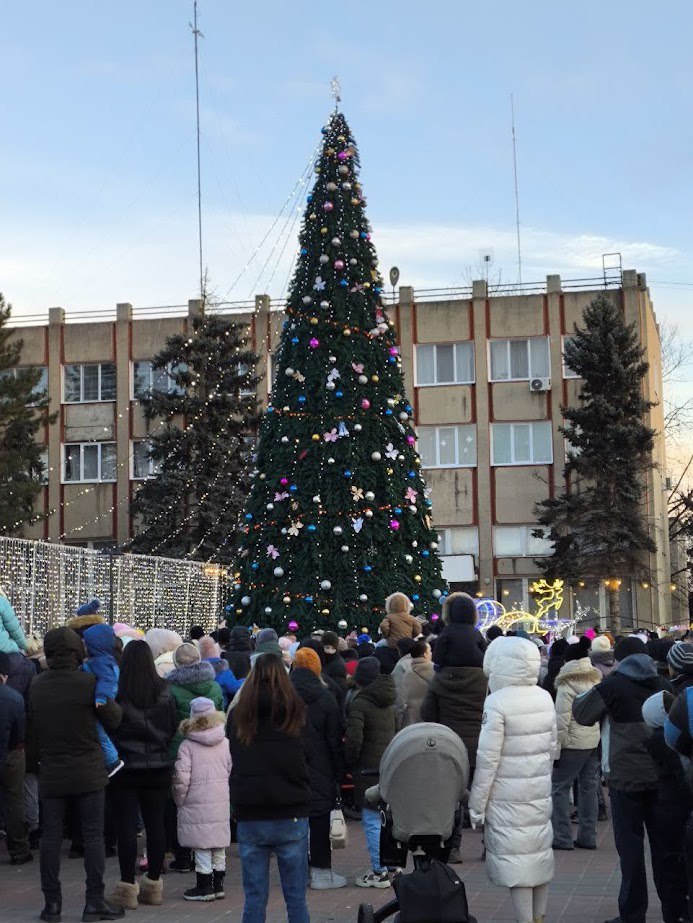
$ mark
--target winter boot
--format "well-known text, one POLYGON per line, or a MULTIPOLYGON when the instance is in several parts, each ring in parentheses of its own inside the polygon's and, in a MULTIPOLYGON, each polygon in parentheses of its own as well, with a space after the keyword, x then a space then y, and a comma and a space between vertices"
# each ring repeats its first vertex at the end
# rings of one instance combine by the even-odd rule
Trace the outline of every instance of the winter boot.
POLYGON ((184 899, 190 901, 208 902, 215 900, 215 894, 213 886, 213 874, 202 874, 198 872, 196 875, 197 882, 195 887, 184 892, 184 899))
POLYGON ((111 905, 105 899, 98 899, 93 901, 87 901, 85 905, 82 917, 82 923, 100 923, 100 921, 111 921, 120 919, 125 916, 125 911, 121 908, 117 908, 111 905))
POLYGON ((346 886, 347 882, 346 878, 337 874, 331 869, 310 868, 310 888, 314 890, 325 890, 341 888, 346 886))
POLYGON ((113 891, 108 895, 107 899, 108 903, 117 908, 129 910, 137 909, 138 905, 138 901, 139 887, 137 883, 129 883, 120 881, 117 882, 113 891))
POLYGON ((162 904, 163 900, 163 882, 160 878, 156 880, 152 880, 145 874, 140 881, 139 903, 145 905, 157 906, 162 904))
POLYGON ((212 874, 212 885, 215 899, 218 900, 225 898, 224 881, 225 875, 225 871, 220 871, 214 870, 212 874))
POLYGON ((459 847, 455 847, 451 849, 448 860, 448 864, 463 864, 463 858, 460 851, 459 847))

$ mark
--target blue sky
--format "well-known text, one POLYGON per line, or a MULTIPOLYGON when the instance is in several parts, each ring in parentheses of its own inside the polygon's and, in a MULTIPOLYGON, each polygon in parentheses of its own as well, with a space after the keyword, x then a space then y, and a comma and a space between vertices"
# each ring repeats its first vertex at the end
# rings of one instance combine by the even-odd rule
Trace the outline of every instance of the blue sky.
MULTIPOLYGON (((265 289, 278 296, 285 285, 297 231, 294 204, 308 190, 298 185, 330 107, 329 80, 336 72, 343 83, 344 109, 360 146, 364 187, 383 267, 399 264, 402 283, 433 287, 467 284, 487 250, 502 281, 516 281, 509 93, 515 96, 526 282, 556 271, 567 278, 598 275, 604 251, 621 250, 625 267, 647 272, 659 317, 674 319, 693 337, 693 283, 693 267, 692 7, 680 1, 658 8, 650 2, 550 3, 360 0, 343 3, 200 0, 202 114, 206 257, 214 292, 238 300, 265 289)), ((179 0, 120 1, 116 4, 37 1, 3 6, 0 22, 0 78, 2 85, 0 287, 19 313, 41 312, 58 303, 69 309, 105 307, 124 300, 141 305, 182 303, 196 294, 197 273, 192 39, 188 26, 193 4, 179 0)))

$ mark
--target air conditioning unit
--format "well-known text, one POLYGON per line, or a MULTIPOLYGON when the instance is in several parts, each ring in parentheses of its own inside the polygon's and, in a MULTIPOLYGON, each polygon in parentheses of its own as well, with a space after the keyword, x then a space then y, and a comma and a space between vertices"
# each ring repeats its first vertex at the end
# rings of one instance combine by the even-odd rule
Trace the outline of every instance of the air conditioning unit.
POLYGON ((533 378, 530 380, 529 387, 530 391, 534 393, 547 392, 551 390, 551 378, 533 378))

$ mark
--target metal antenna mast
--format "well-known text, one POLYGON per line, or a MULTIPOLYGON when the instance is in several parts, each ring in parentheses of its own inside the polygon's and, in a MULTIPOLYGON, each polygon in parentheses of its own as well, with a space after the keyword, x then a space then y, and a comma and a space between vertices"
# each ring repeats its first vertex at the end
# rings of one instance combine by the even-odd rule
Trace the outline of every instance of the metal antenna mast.
POLYGON ((510 94, 511 110, 511 117, 512 139, 513 151, 514 185, 516 221, 517 254, 518 268, 518 284, 522 283, 521 235, 520 226, 519 199, 517 159, 517 142, 515 126, 513 93, 510 94))
POLYGON ((196 140, 197 162, 197 186, 198 220, 199 271, 200 297, 204 307, 205 296, 204 287, 203 252, 202 229, 201 184, 200 128, 199 81, 198 56, 198 39, 204 36, 198 28, 197 9, 197 0, 194 0, 194 14, 193 23, 189 24, 194 37, 195 79, 196 109, 196 140))

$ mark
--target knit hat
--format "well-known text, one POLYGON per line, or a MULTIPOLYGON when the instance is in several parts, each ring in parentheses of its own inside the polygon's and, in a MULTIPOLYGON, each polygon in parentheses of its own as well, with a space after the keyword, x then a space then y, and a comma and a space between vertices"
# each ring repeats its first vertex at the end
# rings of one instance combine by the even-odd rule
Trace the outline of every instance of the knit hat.
POLYGON ((626 657, 637 654, 646 654, 646 648, 644 643, 640 638, 632 637, 628 637, 620 640, 616 645, 614 651, 615 660, 619 662, 623 661, 626 657))
POLYGON ((464 624, 476 626, 479 617, 476 606, 472 597, 465 593, 455 592, 448 596, 445 601, 443 607, 443 619, 444 623, 464 624))
MULTIPOLYGON (((255 653, 258 655, 271 654, 279 657, 283 659, 283 652, 277 640, 267 640, 257 645, 255 653)), ((276 632, 275 637, 276 639, 276 632)))
POLYGON ((412 603, 407 595, 401 592, 395 592, 386 598, 385 603, 385 610, 388 615, 396 615, 409 614, 413 607, 412 603))
POLYGON ((669 651, 667 657, 667 661, 670 667, 678 673, 689 674, 693 674, 693 643, 680 641, 674 644, 669 651))
POLYGON ((204 660, 212 658, 219 658, 221 655, 221 651, 218 643, 211 638, 211 636, 204 636, 198 640, 197 645, 200 652, 200 657, 204 660))
POLYGON ((189 642, 185 642, 177 647, 173 654, 173 661, 176 667, 182 667, 200 663, 201 659, 200 652, 194 643, 189 642))
POLYGON ((0 652, 0 675, 9 676, 10 674, 11 666, 9 656, 4 652, 0 652))
POLYGON ((565 658, 566 662, 577 660, 588 657, 590 648, 590 640, 585 635, 581 638, 579 638, 577 642, 569 645, 565 658))
POLYGON ((354 674, 354 679, 358 686, 367 686, 374 682, 380 675, 380 663, 374 656, 368 656, 360 660, 354 674))
POLYGON ((259 631, 256 636, 256 645, 258 646, 266 642, 278 642, 278 636, 276 631, 271 628, 264 628, 259 631))
POLYGON ((352 660, 346 661, 345 662, 346 671, 348 676, 353 677, 360 661, 356 659, 352 660))
POLYGON ((370 634, 363 633, 358 636, 357 640, 357 644, 372 643, 370 634))
POLYGON ((101 605, 99 598, 92 598, 92 599, 81 605, 76 609, 75 613, 77 616, 94 615, 99 612, 101 605))
POLYGON ((611 644, 608 637, 604 635, 599 635, 593 639, 591 649, 592 652, 597 653, 605 653, 611 651, 611 644))
POLYGON ((201 696, 193 699, 190 704, 190 713, 191 717, 203 714, 214 712, 215 708, 213 701, 207 697, 201 696))
POLYGON ((319 677, 323 668, 319 657, 316 651, 309 647, 302 647, 297 650, 294 659, 293 664, 295 669, 307 669, 319 677))
POLYGON ((327 654, 332 654, 337 652, 339 644, 339 638, 336 633, 329 631, 325 631, 322 636, 322 640, 323 648, 327 654))

